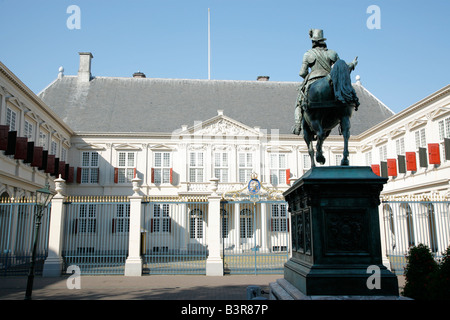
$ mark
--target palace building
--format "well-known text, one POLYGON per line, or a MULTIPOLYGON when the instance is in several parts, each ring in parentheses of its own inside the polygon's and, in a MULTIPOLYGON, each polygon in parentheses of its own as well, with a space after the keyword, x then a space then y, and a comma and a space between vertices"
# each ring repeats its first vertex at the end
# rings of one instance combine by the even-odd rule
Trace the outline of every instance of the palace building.
MULTIPOLYGON (((221 207, 221 251, 237 252, 247 244, 250 251, 271 252, 287 252, 289 238, 277 239, 281 233, 289 234, 289 223, 286 205, 279 196, 310 168, 310 159, 303 138, 289 133, 294 121, 294 109, 299 82, 272 82, 268 77, 259 77, 254 81, 173 79, 155 79, 137 71, 129 77, 105 77, 92 75, 93 54, 81 52, 78 75, 65 75, 61 67, 57 78, 38 94, 33 93, 6 65, 0 64, 0 196, 5 199, 19 199, 31 196, 48 182, 54 190, 56 177, 65 180, 65 196, 134 196, 137 189, 142 197, 166 199, 203 199, 217 193, 218 197, 244 189, 255 173, 262 187, 279 197, 263 201, 253 208, 245 202, 228 203, 221 207), (139 186, 132 189, 132 181, 139 178, 139 186)), ((419 195, 448 197, 450 189, 450 84, 396 114, 366 89, 358 77, 353 85, 361 104, 351 118, 350 165, 372 167, 374 173, 389 178, 381 195, 394 197, 419 195)), ((208 242, 208 229, 213 223, 207 216, 207 209, 202 203, 188 200, 183 208, 172 209, 172 205, 161 201, 151 207, 137 230, 145 229, 148 235, 139 248, 156 253, 190 251, 203 246, 211 250, 219 250, 208 242)), ((80 204, 71 224, 71 237, 81 232, 97 232, 100 228, 100 218, 94 223, 88 219, 97 217, 92 205, 80 204)), ((343 139, 336 128, 324 143, 325 165, 339 165, 343 149, 343 139)), ((110 235, 132 230, 132 224, 124 223, 123 218, 129 217, 127 204, 120 201, 108 223, 110 235)), ((96 252, 95 245, 84 245, 72 250, 79 252, 96 252)))

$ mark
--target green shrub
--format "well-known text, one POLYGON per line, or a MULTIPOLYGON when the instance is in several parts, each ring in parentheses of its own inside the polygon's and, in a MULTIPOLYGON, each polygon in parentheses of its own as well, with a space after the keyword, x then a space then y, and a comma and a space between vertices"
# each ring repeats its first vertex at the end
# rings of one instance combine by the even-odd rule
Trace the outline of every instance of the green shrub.
POLYGON ((407 261, 404 274, 405 276, 405 286, 403 291, 403 295, 416 300, 428 300, 433 299, 436 294, 435 287, 436 280, 436 275, 439 269, 439 265, 434 259, 429 247, 423 244, 419 244, 418 246, 411 246, 406 257, 407 261))
POLYGON ((436 294, 434 298, 440 300, 450 300, 450 245, 444 253, 443 251, 443 258, 440 263, 436 278, 436 294))

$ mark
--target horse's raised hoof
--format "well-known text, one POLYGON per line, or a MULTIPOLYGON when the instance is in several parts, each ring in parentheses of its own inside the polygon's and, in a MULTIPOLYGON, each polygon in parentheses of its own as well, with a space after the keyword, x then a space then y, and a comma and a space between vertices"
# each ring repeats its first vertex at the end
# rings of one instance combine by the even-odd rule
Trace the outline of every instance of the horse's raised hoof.
POLYGON ((342 159, 341 162, 341 166, 349 166, 349 160, 347 159, 342 159))
POLYGON ((322 155, 317 155, 316 157, 316 161, 321 164, 323 164, 321 165, 325 164, 326 160, 324 156, 322 155))

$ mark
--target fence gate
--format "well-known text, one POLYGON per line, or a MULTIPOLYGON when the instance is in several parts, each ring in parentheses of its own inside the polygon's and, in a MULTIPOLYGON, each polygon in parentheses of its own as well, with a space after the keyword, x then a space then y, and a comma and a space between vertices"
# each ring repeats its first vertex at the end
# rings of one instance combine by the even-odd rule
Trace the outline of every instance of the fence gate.
POLYGON ((206 274, 206 262, 207 256, 206 235, 206 231, 208 204, 206 197, 196 197, 182 198, 178 197, 170 198, 153 198, 149 197, 142 204, 142 217, 141 250, 144 263, 143 274, 206 274))
POLYGON ((130 206, 127 197, 70 197, 65 204, 65 217, 64 234, 62 255, 64 260, 63 272, 71 265, 75 265, 79 267, 82 274, 124 274, 125 261, 128 255, 129 227, 130 206))
MULTIPOLYGON (((10 201, 10 199, 1 199, 5 202, 0 203, 0 275, 27 275, 29 270, 32 254, 35 230, 35 203, 30 200, 26 200, 10 201)), ((45 211, 42 218, 37 246, 35 265, 35 275, 42 275, 43 265, 48 253, 48 237, 50 210, 50 205, 45 211)))
POLYGON ((289 258, 289 216, 287 210, 287 203, 283 201, 262 201, 255 203, 248 201, 225 201, 221 203, 221 216, 222 250, 225 274, 258 274, 283 273, 284 268, 284 264, 289 258))

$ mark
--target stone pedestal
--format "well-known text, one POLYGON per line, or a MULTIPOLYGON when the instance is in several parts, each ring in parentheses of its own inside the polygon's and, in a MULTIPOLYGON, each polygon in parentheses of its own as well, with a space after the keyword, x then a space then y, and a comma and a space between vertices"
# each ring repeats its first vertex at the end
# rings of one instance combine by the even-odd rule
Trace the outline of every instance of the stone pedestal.
POLYGON ((291 214, 292 246, 292 258, 285 264, 284 279, 306 296, 324 295, 331 296, 399 296, 397 277, 382 264, 380 231, 378 211, 380 193, 387 180, 374 174, 370 167, 353 167, 337 166, 335 167, 320 167, 312 168, 284 193, 291 214))

